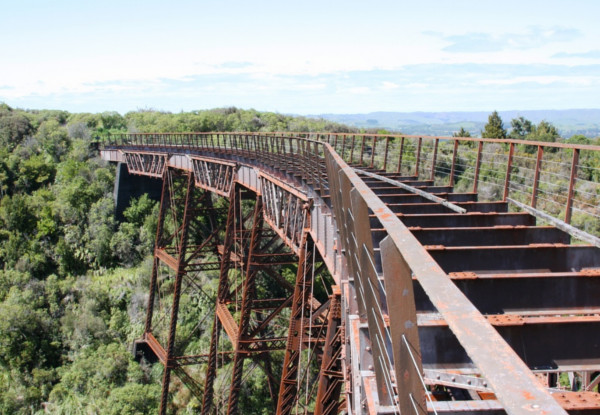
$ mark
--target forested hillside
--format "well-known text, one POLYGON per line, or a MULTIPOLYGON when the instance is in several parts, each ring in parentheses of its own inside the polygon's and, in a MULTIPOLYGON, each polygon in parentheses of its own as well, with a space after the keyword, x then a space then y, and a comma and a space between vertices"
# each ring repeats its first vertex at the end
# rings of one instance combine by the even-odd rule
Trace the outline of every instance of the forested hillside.
MULTIPOLYGON (((152 263, 150 255, 156 228, 157 204, 145 197, 133 201, 124 214, 125 220, 119 224, 115 219, 113 193, 115 167, 100 160, 92 143, 96 137, 112 131, 164 132, 169 131, 351 131, 342 125, 326 121, 232 108, 174 114, 148 110, 128 113, 72 114, 62 111, 23 111, 0 103, 0 384, 0 413, 5 414, 121 414, 152 413, 156 411, 160 388, 161 365, 149 366, 135 363, 130 351, 132 342, 144 332, 142 325, 152 263)), ((196 404, 185 393, 176 400, 175 406, 182 411, 196 404)))

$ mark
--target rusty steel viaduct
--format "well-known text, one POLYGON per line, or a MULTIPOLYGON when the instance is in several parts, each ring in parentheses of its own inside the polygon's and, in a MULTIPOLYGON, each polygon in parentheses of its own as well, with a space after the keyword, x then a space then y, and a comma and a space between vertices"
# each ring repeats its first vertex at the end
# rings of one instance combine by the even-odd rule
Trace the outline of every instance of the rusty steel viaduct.
POLYGON ((135 346, 136 353, 164 367, 159 413, 169 413, 174 385, 184 384, 202 414, 239 413, 249 378, 259 372, 268 390, 264 411, 279 414, 585 414, 600 413, 600 272, 600 242, 590 224, 600 224, 598 166, 600 147, 472 138, 310 133, 179 133, 111 135, 100 147, 102 159, 125 165, 130 180, 152 176, 161 189, 160 208, 144 330, 135 346))

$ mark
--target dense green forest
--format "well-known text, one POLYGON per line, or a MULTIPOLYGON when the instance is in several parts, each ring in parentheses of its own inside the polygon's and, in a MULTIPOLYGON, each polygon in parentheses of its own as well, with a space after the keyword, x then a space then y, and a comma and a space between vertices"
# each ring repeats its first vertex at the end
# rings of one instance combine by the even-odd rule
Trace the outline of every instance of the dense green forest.
MULTIPOLYGON (((133 360, 130 350, 132 342, 142 333, 145 302, 151 271, 151 250, 154 240, 158 205, 145 197, 133 201, 124 214, 125 220, 119 224, 115 219, 113 193, 115 167, 100 160, 91 143, 96 137, 112 131, 164 132, 169 131, 352 131, 342 125, 326 121, 232 108, 174 114, 148 110, 129 113, 123 116, 115 112, 70 114, 64 111, 17 110, 0 103, 0 383, 0 413, 109 414, 152 413, 156 411, 160 387, 161 366, 140 365, 133 360)), ((183 412, 191 399, 183 396, 176 405, 183 412)))
MULTIPOLYGON (((155 413, 159 400, 161 367, 138 364, 131 356, 131 343, 143 333, 145 304, 152 264, 151 254, 156 228, 157 204, 146 197, 133 200, 120 223, 115 218, 113 192, 116 167, 100 160, 92 144, 96 137, 112 132, 261 131, 319 131, 356 132, 349 127, 323 120, 231 108, 173 114, 149 110, 136 111, 122 115, 112 112, 96 114, 45 110, 19 110, 0 103, 0 383, 0 414, 130 414, 155 413)), ((554 141, 558 136, 548 123, 535 126, 518 119, 511 131, 523 137, 554 141)), ((195 404, 188 394, 181 393, 175 401, 175 409, 180 413, 191 411, 195 404)), ((571 141, 590 143, 594 142, 580 135, 571 141)))

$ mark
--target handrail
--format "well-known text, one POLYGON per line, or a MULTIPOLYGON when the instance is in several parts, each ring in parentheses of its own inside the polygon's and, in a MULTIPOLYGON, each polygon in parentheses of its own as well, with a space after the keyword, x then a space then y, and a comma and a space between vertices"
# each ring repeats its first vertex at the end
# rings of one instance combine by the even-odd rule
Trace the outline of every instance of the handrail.
MULTIPOLYGON (((337 173, 345 175, 369 208, 376 216, 399 252, 403 260, 417 279, 437 310, 444 318, 469 356, 481 371, 508 413, 513 414, 567 414, 560 405, 549 395, 522 360, 452 281, 411 232, 398 218, 364 182, 351 167, 346 164, 330 145, 326 144, 328 155, 337 168, 337 173)), ((355 222, 369 220, 363 217, 355 217, 355 222)), ((382 252, 382 258, 387 254, 382 252)))
MULTIPOLYGON (((130 136, 134 135, 139 136, 174 135, 194 135, 199 136, 203 135, 226 134, 230 134, 260 136, 287 136, 294 135, 298 138, 306 138, 306 136, 353 137, 400 138, 411 138, 416 139, 421 138, 427 140, 462 141, 512 144, 519 145, 538 146, 560 148, 600 151, 600 146, 572 143, 568 143, 537 141, 533 141, 514 139, 490 138, 468 137, 440 136, 417 135, 397 134, 363 133, 338 133, 306 132, 293 132, 289 131, 277 132, 251 132, 238 131, 234 132, 187 132, 165 133, 145 133, 141 132, 131 133, 112 133, 107 137, 130 136)), ((314 141, 324 141, 322 140, 313 140, 314 141)))
MULTIPOLYGON (((398 173, 405 172, 443 184, 445 179, 450 186, 459 184, 463 192, 468 185, 475 193, 481 184, 488 186, 488 200, 498 200, 507 201, 509 197, 570 224, 573 220, 590 233, 600 236, 600 224, 591 224, 600 221, 600 212, 597 208, 600 191, 600 146, 501 139, 382 134, 359 134, 298 132, 246 132, 216 133, 203 132, 199 133, 130 133, 114 134, 107 137, 108 144, 135 145, 173 145, 182 148, 200 148, 238 151, 247 151, 258 157, 291 156, 302 141, 308 147, 299 153, 299 159, 310 163, 313 159, 306 156, 317 151, 322 158, 323 154, 317 143, 329 143, 348 164, 365 166, 398 173), (493 175, 488 174, 489 169, 496 170, 493 175)), ((304 172, 315 180, 313 166, 304 172)))

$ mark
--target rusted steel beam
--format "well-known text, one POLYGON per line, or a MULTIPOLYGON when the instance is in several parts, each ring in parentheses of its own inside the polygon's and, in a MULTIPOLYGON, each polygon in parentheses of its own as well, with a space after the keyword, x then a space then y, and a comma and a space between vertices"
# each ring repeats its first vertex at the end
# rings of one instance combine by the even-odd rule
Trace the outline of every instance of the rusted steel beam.
POLYGON ((171 308, 171 313, 166 351, 167 355, 167 363, 164 368, 159 413, 164 414, 167 412, 168 398, 172 365, 171 361, 175 356, 174 352, 177 323, 182 282, 185 271, 185 257, 187 250, 188 239, 187 235, 191 218, 191 214, 192 206, 190 206, 193 199, 194 183, 193 174, 189 174, 187 180, 185 203, 180 235, 177 267, 173 295, 173 302, 171 308))
POLYGON ((129 173, 134 174, 140 174, 148 176, 161 178, 164 174, 167 164, 167 154, 162 153, 146 152, 127 151, 123 152, 129 173))
POLYGON ((439 204, 449 209, 458 213, 464 213, 467 211, 465 209, 458 207, 444 199, 440 198, 429 193, 421 190, 415 187, 408 185, 404 183, 371 173, 365 172, 361 173, 373 178, 380 180, 416 194, 429 200, 439 204))
MULTIPOLYGON (((168 168, 163 175, 163 179, 161 195, 161 199, 155 241, 155 246, 158 248, 163 246, 162 241, 165 214, 166 214, 170 198, 170 193, 168 189, 169 180, 167 180, 168 168)), ((159 262, 158 258, 154 258, 147 307, 147 311, 144 334, 151 332, 155 298, 157 287, 157 283, 159 262)))
MULTIPOLYGON (((600 369, 600 362, 598 358, 600 336, 598 335, 600 326, 597 316, 587 319, 593 321, 570 321, 566 318, 556 320, 533 317, 526 319, 515 316, 497 315, 486 318, 503 339, 520 357, 530 370, 572 371, 571 365, 575 364, 579 367, 585 367, 595 371, 600 369)), ((419 321, 419 332, 422 359, 424 367, 436 365, 458 366, 471 364, 471 360, 465 350, 464 345, 460 344, 444 320, 438 320, 433 317, 419 321)), ((489 374, 481 374, 489 380, 489 374)))
POLYGON ((372 138, 371 156, 370 167, 373 168, 374 166, 374 160, 376 149, 377 142, 377 138, 378 137, 374 136, 372 138))
POLYGON ((434 142, 434 147, 432 157, 432 162, 430 176, 430 180, 434 181, 435 177, 435 169, 437 158, 438 149, 439 139, 435 139, 434 142))
POLYGON ((426 201, 426 203, 412 203, 408 204, 392 203, 387 204, 390 209, 395 213, 400 214, 430 214, 455 213, 447 205, 451 204, 457 208, 462 209, 467 213, 476 212, 489 213, 493 212, 502 213, 506 213, 509 208, 506 202, 447 202, 443 204, 433 203, 426 201))
POLYGON ((333 286, 328 316, 328 322, 318 383, 314 414, 321 415, 338 414, 343 404, 340 399, 344 376, 342 365, 342 351, 344 344, 344 331, 341 321, 341 291, 338 286, 333 286))
MULTIPOLYGON (((409 193, 402 194, 382 195, 381 198, 387 205, 396 204, 425 203, 429 200, 419 195, 409 193)), ((477 202, 477 195, 472 193, 434 193, 433 195, 453 203, 466 202, 477 202)))
POLYGON ((537 202, 537 193, 539 182, 540 173, 543 154, 543 147, 538 145, 535 170, 532 187, 532 192, 530 205, 532 208, 536 208, 537 202))
POLYGON ((503 196, 503 201, 506 201, 509 194, 510 188, 510 180, 512 168, 512 164, 514 152, 514 144, 510 144, 506 170, 504 189, 503 196))
POLYGON ((535 226, 535 218, 527 213, 487 213, 474 212, 465 214, 457 214, 453 213, 447 214, 426 214, 404 215, 399 218, 405 226, 410 227, 432 228, 451 227, 472 227, 509 226, 517 226, 521 225, 530 226, 535 226))
POLYGON ((290 414, 296 402, 298 392, 298 380, 300 373, 300 358, 303 347, 303 338, 307 333, 307 323, 304 315, 310 315, 310 298, 312 281, 313 261, 313 251, 308 232, 304 231, 302 238, 294 294, 287 341, 277 405, 277 415, 290 414))
POLYGON ((499 335, 496 331, 451 281, 444 272, 411 234, 409 229, 399 221, 396 217, 334 152, 328 155, 327 161, 331 166, 330 171, 347 176, 355 187, 368 201, 369 208, 377 215, 377 219, 384 226, 409 267, 435 306, 449 324, 452 331, 473 361, 480 369, 483 375, 487 377, 490 385, 508 412, 516 414, 525 413, 531 414, 566 413, 562 409, 541 386, 523 362, 499 335), (487 351, 493 348, 493 358, 487 351))
MULTIPOLYGON (((401 194, 393 193, 378 195, 383 202, 387 204, 396 203, 415 203, 424 202, 428 200, 410 192, 406 192, 401 194)), ((431 194, 453 203, 460 202, 472 202, 477 201, 477 194, 471 193, 457 193, 440 192, 431 194)))
POLYGON ((393 367, 387 351, 387 346, 390 341, 388 334, 385 328, 386 323, 384 313, 387 314, 385 303, 385 297, 382 297, 378 272, 369 225, 367 219, 369 214, 367 204, 355 187, 350 193, 350 200, 351 204, 347 207, 350 211, 352 239, 355 243, 345 247, 350 251, 349 254, 357 257, 358 261, 357 271, 354 275, 354 279, 357 289, 360 293, 365 305, 369 336, 371 343, 371 351, 373 358, 372 370, 374 370, 378 398, 381 405, 395 405, 393 387, 391 381, 391 375, 393 367))
POLYGON ((419 136, 418 140, 416 156, 415 167, 414 175, 419 178, 419 171, 421 152, 422 146, 422 142, 423 138, 419 136))
POLYGON ((397 166, 396 173, 400 174, 401 172, 402 162, 404 150, 404 144, 405 138, 403 137, 401 137, 401 142, 399 151, 398 160, 397 166))
POLYGON ((571 166, 569 184, 567 196, 565 215, 565 221, 568 225, 571 220, 573 204, 573 198, 575 191, 575 183, 577 175, 577 169, 579 160, 579 156, 580 150, 576 148, 573 151, 572 162, 571 166))
POLYGON ((382 169, 384 171, 386 171, 387 167, 388 159, 388 154, 389 148, 390 136, 386 137, 384 155, 384 159, 382 169))
POLYGON ((222 325, 220 318, 216 311, 228 298, 230 286, 228 276, 231 265, 230 259, 233 252, 233 246, 236 232, 237 216, 239 215, 240 193, 235 185, 230 190, 230 199, 226 225, 224 242, 220 260, 221 260, 217 298, 215 306, 215 312, 211 334, 209 357, 206 372, 201 413, 203 415, 207 415, 211 413, 213 404, 214 388, 214 383, 217 373, 217 367, 218 343, 222 325))
POLYGON ((600 267, 600 250, 593 246, 552 244, 537 244, 539 245, 517 246, 473 247, 431 247, 427 251, 436 261, 439 266, 447 272, 458 272, 478 270, 504 271, 517 270, 530 270, 558 272, 600 267))
POLYGON ((478 148, 476 158, 476 163, 474 172, 473 187, 472 192, 476 193, 478 189, 478 185, 479 177, 481 162, 481 158, 483 146, 483 141, 479 141, 478 144, 478 148))
POLYGON ((256 297, 256 289, 255 284, 258 273, 258 269, 252 264, 255 259, 254 254, 260 251, 261 235, 262 237, 263 220, 262 197, 258 195, 255 204, 252 222, 252 233, 250 237, 248 251, 248 261, 245 271, 239 322, 239 326, 236 327, 238 334, 237 338, 231 339, 235 352, 228 404, 228 414, 236 414, 238 411, 239 391, 241 386, 244 361, 245 356, 242 352, 245 346, 239 341, 247 336, 249 331, 250 317, 253 307, 253 301, 256 297))
POLYGON ((421 356, 421 349, 418 332, 415 299, 413 289, 412 272, 390 237, 385 237, 380 246, 382 264, 390 318, 389 329, 391 333, 391 343, 393 347, 393 354, 398 395, 398 403, 401 413, 411 413, 415 410, 419 413, 426 413, 426 396, 427 392, 421 378, 423 371, 421 356))
MULTIPOLYGON (((361 175, 367 176, 367 174, 377 174, 377 176, 383 177, 386 179, 391 180, 395 182, 400 182, 404 184, 413 187, 433 186, 433 181, 429 180, 405 180, 401 181, 397 179, 391 177, 385 176, 380 176, 378 171, 377 173, 369 172, 360 169, 361 175)), ((397 189, 402 187, 393 184, 393 183, 378 179, 368 178, 370 177, 364 177, 363 180, 376 194, 380 188, 391 189, 397 189)))
POLYGON ((600 248, 600 238, 574 227, 552 216, 514 200, 508 199, 509 202, 517 206, 521 209, 536 217, 548 222, 577 239, 581 240, 600 248))
POLYGON ((456 159, 458 150, 459 142, 458 140, 455 140, 453 146, 453 151, 452 155, 451 168, 449 176, 449 186, 454 186, 455 178, 455 171, 456 159))

